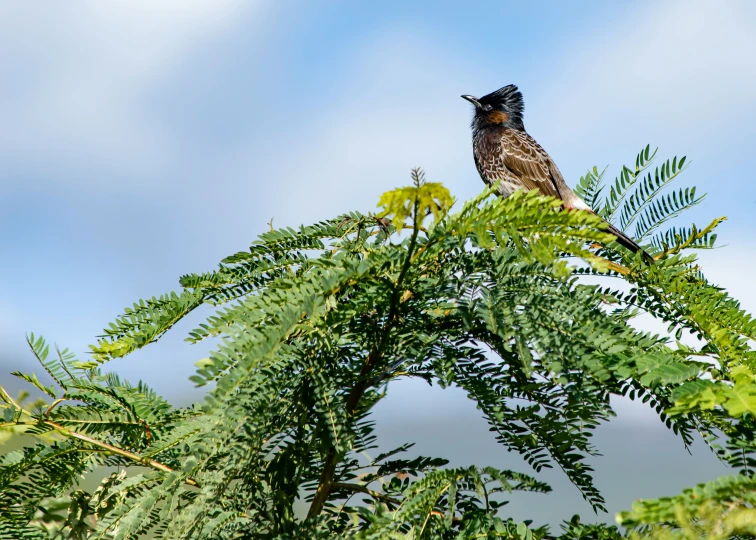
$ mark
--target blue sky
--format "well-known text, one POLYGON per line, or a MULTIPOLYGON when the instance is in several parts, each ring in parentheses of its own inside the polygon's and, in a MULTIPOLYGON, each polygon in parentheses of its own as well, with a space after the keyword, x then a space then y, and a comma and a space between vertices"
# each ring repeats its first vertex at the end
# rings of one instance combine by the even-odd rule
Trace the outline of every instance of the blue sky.
MULTIPOLYGON (((710 195, 688 218, 699 224, 722 214, 731 218, 720 229, 721 250, 701 255, 704 272, 756 311, 752 282, 756 260, 756 195, 751 187, 756 143, 756 4, 748 1, 484 2, 403 2, 175 0, 90 1, 40 4, 21 2, 0 4, 0 190, 0 258, 0 358, 5 371, 32 366, 22 338, 30 330, 82 354, 107 322, 133 301, 177 288, 178 275, 211 269, 224 256, 243 249, 273 220, 276 226, 304 224, 354 209, 371 211, 382 192, 408 182, 410 168, 422 165, 431 180, 443 182, 462 201, 483 187, 472 163, 469 131, 470 107, 459 94, 481 95, 509 83, 519 84, 526 101, 525 125, 554 158, 571 185, 591 165, 608 166, 611 174, 649 142, 664 156, 688 154, 692 165, 681 180, 710 195)), ((181 343, 198 318, 181 325, 161 343, 110 365, 129 379, 142 378, 177 403, 194 394, 187 378, 208 348, 181 343)), ((439 411, 487 437, 484 424, 475 424, 476 409, 460 395, 400 386, 378 413, 387 439, 431 423, 439 411), (415 423, 405 416, 409 401, 417 408, 415 423)), ((681 466, 679 478, 660 487, 673 491, 720 472, 705 456, 678 462, 679 447, 636 406, 620 404, 620 425, 639 433, 633 456, 608 430, 604 441, 617 450, 604 463, 635 459, 649 440, 671 449, 665 472, 681 466)), ((498 457, 496 446, 463 447, 434 437, 435 428, 423 435, 427 453, 441 447, 466 462, 498 457)), ((632 490, 608 481, 611 510, 627 507, 635 496, 651 496, 641 474, 632 490)))

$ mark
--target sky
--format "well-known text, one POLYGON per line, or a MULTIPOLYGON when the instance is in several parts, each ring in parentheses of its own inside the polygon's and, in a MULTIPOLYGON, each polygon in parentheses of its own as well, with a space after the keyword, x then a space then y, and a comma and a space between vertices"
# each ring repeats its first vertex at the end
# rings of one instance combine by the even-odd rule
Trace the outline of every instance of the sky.
MULTIPOLYGON (((8 371, 35 368, 23 336, 32 331, 86 358, 87 347, 106 324, 136 300, 177 289, 179 275, 210 270, 226 255, 242 250, 269 226, 298 226, 353 210, 372 211, 381 193, 408 183, 411 167, 423 166, 430 180, 443 182, 461 202, 483 188, 472 161, 469 127, 471 108, 459 95, 481 95, 513 82, 524 92, 526 129, 546 148, 572 186, 590 166, 607 167, 611 177, 647 143, 660 147, 660 156, 687 155, 691 165, 679 181, 709 195, 686 219, 702 226, 716 216, 729 216, 718 232, 721 249, 700 254, 704 273, 755 312, 756 200, 751 179, 756 159, 756 4, 747 0, 590 1, 368 2, 286 0, 274 2, 223 0, 80 0, 63 3, 0 3, 0 300, 0 383, 15 388, 8 371)), ((690 457, 642 405, 618 402, 619 417, 596 436, 606 456, 594 462, 598 486, 606 491, 610 512, 629 507, 633 499, 671 494, 724 471, 699 443, 690 457), (636 472, 616 477, 616 469, 636 472)), ((457 464, 484 463, 527 471, 527 466, 497 447, 473 404, 460 392, 440 391, 401 381, 377 411, 379 434, 388 444, 418 437, 418 452, 449 457, 457 464)), ((181 341, 201 317, 180 323, 161 342, 108 365, 128 380, 142 379, 177 404, 202 396, 187 379, 210 345, 189 346, 181 341)), ((574 512, 591 513, 576 491, 553 474, 556 494, 513 501, 512 512, 554 523, 574 512)))

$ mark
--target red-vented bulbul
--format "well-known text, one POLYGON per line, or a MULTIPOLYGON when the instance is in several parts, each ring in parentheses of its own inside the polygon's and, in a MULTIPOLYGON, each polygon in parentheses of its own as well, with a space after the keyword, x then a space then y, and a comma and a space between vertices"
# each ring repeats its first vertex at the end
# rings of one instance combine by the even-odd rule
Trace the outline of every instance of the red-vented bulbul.
MULTIPOLYGON (((541 194, 553 196, 562 200, 564 209, 578 209, 594 213, 591 208, 570 189, 556 165, 546 151, 526 132, 523 122, 524 103, 522 95, 515 85, 509 85, 480 98, 467 95, 460 96, 475 105, 475 113, 472 123, 474 159, 478 172, 487 185, 498 184, 498 193, 505 198, 518 189, 530 190, 538 189, 541 194)), ((634 253, 640 251, 648 262, 655 261, 636 242, 609 223, 607 230, 617 237, 617 242, 634 253)))

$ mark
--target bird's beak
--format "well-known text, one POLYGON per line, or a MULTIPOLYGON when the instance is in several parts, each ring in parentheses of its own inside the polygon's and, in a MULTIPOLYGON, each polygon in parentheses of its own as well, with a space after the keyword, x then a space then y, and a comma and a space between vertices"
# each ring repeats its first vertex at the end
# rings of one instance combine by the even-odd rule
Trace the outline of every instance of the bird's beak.
POLYGON ((477 98, 474 97, 470 95, 462 95, 461 97, 466 100, 473 104, 476 108, 480 108, 481 105, 477 98))

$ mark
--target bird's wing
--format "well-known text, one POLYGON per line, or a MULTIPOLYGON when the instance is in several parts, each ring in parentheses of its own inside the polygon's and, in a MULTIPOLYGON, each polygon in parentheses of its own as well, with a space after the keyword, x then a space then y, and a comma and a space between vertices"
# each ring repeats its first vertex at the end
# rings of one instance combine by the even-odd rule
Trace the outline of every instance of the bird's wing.
POLYGON ((566 185, 557 170, 559 183, 552 172, 552 168, 557 169, 550 157, 542 147, 526 132, 512 129, 508 129, 503 132, 501 142, 504 158, 504 164, 511 172, 519 178, 526 190, 538 189, 542 195, 548 195, 563 199, 566 193, 561 193, 562 184, 566 185))
MULTIPOLYGON (((565 208, 574 208, 588 211, 594 213, 592 209, 569 188, 555 163, 542 147, 529 135, 522 131, 508 129, 503 132, 501 141, 504 158, 504 164, 509 171, 516 176, 527 190, 538 189, 541 194, 554 196, 562 200, 565 208)), ((610 233, 616 236, 619 244, 634 252, 640 251, 647 262, 653 263, 654 259, 633 240, 624 233, 609 223, 608 228, 610 233)))

